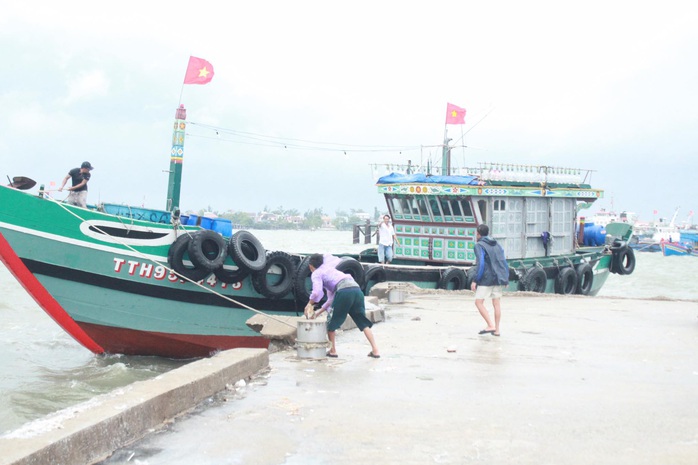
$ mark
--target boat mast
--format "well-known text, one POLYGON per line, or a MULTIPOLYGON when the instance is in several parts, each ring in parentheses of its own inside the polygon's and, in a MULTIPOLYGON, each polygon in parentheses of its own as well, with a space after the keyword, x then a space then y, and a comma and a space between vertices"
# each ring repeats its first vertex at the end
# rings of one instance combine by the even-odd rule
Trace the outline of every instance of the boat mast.
POLYGON ((185 136, 186 122, 186 110, 181 103, 179 107, 176 111, 171 151, 168 188, 166 211, 172 211, 179 208, 182 167, 184 150, 183 148, 185 136))
POLYGON ((442 164, 441 175, 447 176, 451 174, 451 148, 448 143, 452 140, 445 135, 444 139, 442 157, 442 164))

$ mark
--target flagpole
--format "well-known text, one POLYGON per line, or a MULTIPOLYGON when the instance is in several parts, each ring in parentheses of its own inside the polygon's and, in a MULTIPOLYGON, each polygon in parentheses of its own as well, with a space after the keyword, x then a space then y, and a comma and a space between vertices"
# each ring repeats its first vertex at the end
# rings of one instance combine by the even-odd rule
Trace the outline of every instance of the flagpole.
POLYGON ((448 143, 449 139, 447 137, 447 124, 445 124, 444 133, 444 140, 443 145, 442 158, 441 175, 450 175, 450 152, 448 147, 448 143))

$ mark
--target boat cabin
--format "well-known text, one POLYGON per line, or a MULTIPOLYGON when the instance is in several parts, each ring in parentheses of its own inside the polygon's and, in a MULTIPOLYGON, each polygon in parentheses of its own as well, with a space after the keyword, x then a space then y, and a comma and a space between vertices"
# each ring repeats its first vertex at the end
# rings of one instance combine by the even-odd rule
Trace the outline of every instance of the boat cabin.
POLYGON ((573 254, 577 248, 576 235, 576 220, 578 205, 586 206, 603 196, 603 191, 582 183, 581 175, 556 178, 549 174, 565 171, 555 167, 525 166, 499 172, 496 179, 480 170, 477 174, 458 176, 431 176, 419 173, 405 175, 392 173, 377 180, 378 191, 384 195, 400 244, 394 246, 395 259, 436 264, 450 264, 469 265, 475 262, 474 249, 477 225, 484 223, 490 227, 490 235, 502 245, 508 259, 522 259, 573 254))

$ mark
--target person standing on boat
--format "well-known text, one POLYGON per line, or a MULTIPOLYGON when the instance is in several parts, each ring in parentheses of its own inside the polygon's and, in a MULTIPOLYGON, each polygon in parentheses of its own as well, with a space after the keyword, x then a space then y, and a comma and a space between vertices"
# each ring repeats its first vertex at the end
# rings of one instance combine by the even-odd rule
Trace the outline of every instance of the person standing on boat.
POLYGON ((62 191, 68 180, 72 178, 72 187, 68 187, 69 194, 65 201, 66 203, 84 208, 86 208, 87 192, 87 183, 91 177, 90 172, 93 168, 90 162, 86 161, 82 163, 80 168, 71 169, 64 179, 62 185, 58 190, 62 191))
POLYGON ((471 284, 471 289, 475 294, 475 304, 479 312, 488 326, 478 334, 491 334, 495 336, 500 336, 501 302, 502 293, 509 280, 509 270, 503 249, 494 238, 489 237, 489 227, 485 224, 480 224, 477 229, 476 236, 477 242, 474 248, 476 259, 475 268, 476 272, 471 284), (484 304, 484 299, 491 298, 495 316, 494 325, 484 304))
POLYGON ((379 263, 386 264, 391 262, 393 258, 393 246, 394 242, 400 244, 390 220, 391 219, 389 215, 384 215, 383 220, 379 227, 378 232, 379 239, 378 244, 378 257, 379 263))
POLYGON ((342 272, 334 268, 337 262, 336 257, 331 255, 313 254, 309 260, 309 267, 311 271, 312 291, 305 309, 305 316, 313 319, 332 308, 327 325, 328 337, 332 346, 326 356, 333 358, 337 357, 335 340, 336 330, 340 328, 349 315, 356 325, 364 334, 371 346, 368 356, 374 358, 381 358, 371 328, 373 324, 365 315, 365 301, 363 293, 358 285, 351 275, 342 272), (326 291, 328 298, 316 314, 314 308, 315 304, 321 301, 326 291))

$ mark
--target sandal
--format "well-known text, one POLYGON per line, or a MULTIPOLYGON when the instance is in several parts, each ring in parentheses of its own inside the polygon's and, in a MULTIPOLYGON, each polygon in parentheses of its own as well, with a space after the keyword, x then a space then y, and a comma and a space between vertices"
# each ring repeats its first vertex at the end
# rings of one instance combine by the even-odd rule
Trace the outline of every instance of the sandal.
POLYGON ((372 351, 368 353, 368 357, 375 358, 380 358, 380 355, 375 355, 372 351))
POLYGON ((333 354, 329 352, 328 353, 327 351, 326 356, 332 358, 337 358, 338 356, 338 354, 333 354))

